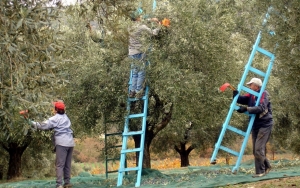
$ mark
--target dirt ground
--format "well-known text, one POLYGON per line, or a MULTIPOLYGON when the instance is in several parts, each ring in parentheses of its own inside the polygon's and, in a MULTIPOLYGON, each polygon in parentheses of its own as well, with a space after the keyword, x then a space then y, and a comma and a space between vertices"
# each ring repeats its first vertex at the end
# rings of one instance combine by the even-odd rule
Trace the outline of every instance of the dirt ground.
POLYGON ((264 188, 293 188, 300 187, 300 177, 286 177, 288 178, 283 178, 277 179, 267 180, 255 182, 253 183, 241 184, 226 186, 226 188, 264 188))

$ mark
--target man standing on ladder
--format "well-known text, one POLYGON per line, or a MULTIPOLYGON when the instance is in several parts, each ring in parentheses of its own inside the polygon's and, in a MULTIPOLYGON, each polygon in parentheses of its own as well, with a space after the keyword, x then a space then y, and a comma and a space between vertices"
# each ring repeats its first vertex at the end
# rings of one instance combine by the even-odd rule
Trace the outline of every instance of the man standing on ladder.
MULTIPOLYGON (((129 29, 129 54, 128 52, 129 57, 135 60, 131 67, 132 74, 131 81, 131 85, 129 89, 130 90, 129 97, 131 98, 135 97, 140 99, 143 95, 143 90, 144 92, 143 86, 145 78, 145 71, 146 55, 144 51, 143 53, 142 35, 145 31, 148 34, 153 35, 157 35, 159 31, 159 27, 153 30, 144 24, 141 24, 141 14, 142 10, 139 9, 138 11, 132 12, 130 16, 132 21, 134 21, 134 22, 133 26, 129 29)), ((159 20, 156 18, 151 18, 153 19, 148 19, 148 21, 156 22, 156 23, 160 24, 159 20)))
MULTIPOLYGON (((256 100, 258 98, 251 94, 246 94, 242 96, 238 95, 237 103, 249 106, 247 107, 241 106, 236 112, 243 113, 247 112, 250 114, 256 114, 252 129, 253 154, 255 158, 255 170, 256 174, 252 177, 261 177, 267 174, 271 170, 271 166, 266 156, 266 145, 270 137, 271 132, 273 123, 271 104, 269 100, 269 95, 267 91, 264 91, 261 97, 259 105, 255 107, 256 100)), ((261 79, 257 78, 252 78, 250 82, 247 83, 251 90, 255 91, 259 93, 262 85, 261 79)), ((239 91, 235 90, 233 92, 233 97, 237 96, 239 91)))

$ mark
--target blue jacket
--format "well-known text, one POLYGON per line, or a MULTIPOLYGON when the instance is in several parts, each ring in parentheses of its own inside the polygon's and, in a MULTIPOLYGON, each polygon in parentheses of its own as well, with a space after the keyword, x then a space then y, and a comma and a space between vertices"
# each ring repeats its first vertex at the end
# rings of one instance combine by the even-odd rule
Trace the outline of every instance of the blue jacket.
POLYGON ((71 128, 71 123, 69 119, 66 114, 58 114, 57 112, 57 114, 45 121, 41 123, 32 121, 31 123, 38 129, 45 130, 55 129, 54 130, 54 136, 55 146, 58 145, 66 147, 74 147, 75 145, 73 137, 73 132, 71 128))
POLYGON ((267 91, 264 91, 261 98, 258 106, 255 106, 256 100, 257 102, 257 97, 253 95, 248 93, 242 96, 240 95, 238 98, 237 103, 245 105, 248 105, 248 110, 249 114, 256 114, 252 129, 256 130, 262 127, 268 127, 273 125, 273 120, 272 113, 271 104, 269 100, 269 95, 267 91))

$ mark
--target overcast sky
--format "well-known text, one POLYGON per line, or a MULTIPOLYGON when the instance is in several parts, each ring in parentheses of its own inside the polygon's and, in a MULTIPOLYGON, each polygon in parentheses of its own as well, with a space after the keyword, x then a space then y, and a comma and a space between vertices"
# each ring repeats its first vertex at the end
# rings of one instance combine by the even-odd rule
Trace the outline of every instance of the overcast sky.
MULTIPOLYGON (((78 1, 76 0, 48 0, 49 4, 48 2, 48 5, 54 5, 58 2, 61 1, 63 6, 72 5, 73 5, 78 1)), ((82 1, 84 0, 79 0, 79 2, 82 1)))
POLYGON ((72 5, 76 3, 76 0, 61 0, 63 5, 65 6, 66 5, 72 5))

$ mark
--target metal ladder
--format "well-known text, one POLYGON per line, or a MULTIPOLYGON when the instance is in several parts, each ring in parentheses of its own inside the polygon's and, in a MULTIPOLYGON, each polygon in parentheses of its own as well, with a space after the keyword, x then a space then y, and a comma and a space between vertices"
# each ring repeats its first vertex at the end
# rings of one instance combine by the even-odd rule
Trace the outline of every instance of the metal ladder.
MULTIPOLYGON (((258 35, 254 45, 248 61, 245 67, 245 70, 242 77, 237 89, 239 92, 244 91, 258 97, 255 106, 259 104, 260 99, 266 87, 273 65, 275 58, 274 54, 258 46, 260 42, 262 35, 262 30, 258 34, 258 35), (262 86, 259 93, 248 88, 243 85, 249 72, 251 72, 263 78, 262 86), (270 58, 270 61, 266 72, 257 69, 252 66, 253 59, 256 53, 256 51, 270 58)), ((225 121, 223 124, 222 130, 220 134, 217 142, 215 146, 213 154, 211 158, 211 164, 216 164, 216 157, 218 153, 219 149, 229 153, 237 157, 236 165, 232 168, 232 173, 237 173, 239 167, 251 132, 254 120, 256 115, 254 114, 244 113, 249 116, 250 116, 250 120, 246 132, 238 129, 229 124, 231 118, 234 111, 239 109, 239 106, 237 106, 237 102, 238 96, 235 96, 230 106, 230 108, 225 121), (244 137, 240 151, 238 152, 231 149, 222 145, 221 144, 224 136, 227 129, 239 135, 244 137)), ((266 19, 269 18, 269 14, 267 13, 263 23, 263 26, 266 22, 266 19)), ((271 30, 270 34, 272 35, 275 33, 271 30)), ((270 7, 268 11, 272 9, 270 9, 270 7)))
MULTIPOLYGON (((120 159, 120 157, 109 156, 111 155, 111 150, 120 148, 123 146, 119 144, 111 145, 108 143, 109 137, 120 137, 122 134, 122 132, 108 133, 107 126, 107 124, 112 123, 117 123, 121 122, 119 120, 113 121, 107 121, 105 117, 104 119, 105 129, 105 169, 106 179, 108 179, 108 174, 111 173, 118 172, 118 170, 109 170, 108 167, 109 166, 109 162, 119 161, 120 159)), ((127 165, 126 161, 125 160, 125 165, 127 165)))
MULTIPOLYGON (((122 145, 120 161, 120 167, 118 171, 118 179, 117 186, 121 186, 122 185, 123 177, 123 173, 131 171, 137 171, 137 178, 136 182, 135 187, 139 187, 141 182, 142 167, 143 161, 144 148, 146 129, 147 110, 148 108, 148 100, 149 86, 145 86, 145 93, 143 97, 139 99, 133 98, 129 98, 128 96, 127 103, 127 110, 128 114, 125 118, 125 122, 123 134, 122 133, 123 138, 122 145), (125 165, 126 159, 126 155, 127 153, 131 153, 133 152, 139 152, 138 163, 136 167, 126 167, 125 165), (139 148, 127 148, 128 137, 129 137, 135 135, 141 135, 140 146, 139 148), (142 113, 136 114, 130 114, 130 109, 132 102, 135 102, 139 100, 143 100, 143 106, 142 113), (130 131, 129 126, 130 119, 135 119, 140 117, 142 121, 141 130, 137 131, 130 131)), ((129 85, 131 85, 131 81, 132 73, 131 71, 129 85)))

